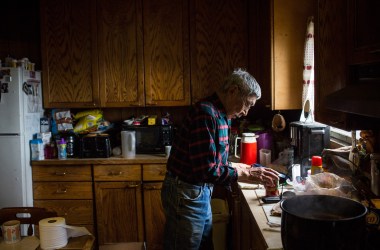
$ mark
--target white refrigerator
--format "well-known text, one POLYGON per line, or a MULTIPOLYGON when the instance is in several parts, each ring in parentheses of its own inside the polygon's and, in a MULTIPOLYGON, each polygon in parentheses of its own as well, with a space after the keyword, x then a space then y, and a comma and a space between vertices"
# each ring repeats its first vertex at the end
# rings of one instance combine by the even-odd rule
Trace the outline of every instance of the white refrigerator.
POLYGON ((33 206, 32 178, 30 160, 30 150, 29 141, 33 138, 33 134, 40 132, 40 119, 43 115, 41 87, 41 72, 33 71, 29 71, 19 68, 0 68, 0 208, 6 207, 25 206, 33 206))

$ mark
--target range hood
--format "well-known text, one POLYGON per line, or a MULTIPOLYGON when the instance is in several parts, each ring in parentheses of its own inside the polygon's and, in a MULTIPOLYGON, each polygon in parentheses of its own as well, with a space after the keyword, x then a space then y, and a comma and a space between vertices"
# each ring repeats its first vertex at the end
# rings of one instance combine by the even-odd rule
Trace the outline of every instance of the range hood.
POLYGON ((374 63, 376 64, 362 65, 357 65, 349 67, 349 82, 346 87, 330 94, 325 99, 325 106, 330 109, 358 115, 376 118, 380 118, 380 63, 374 63))
POLYGON ((380 82, 378 83, 365 83, 350 85, 342 89, 331 94, 326 97, 325 102, 326 108, 354 114, 376 118, 380 118, 380 82))

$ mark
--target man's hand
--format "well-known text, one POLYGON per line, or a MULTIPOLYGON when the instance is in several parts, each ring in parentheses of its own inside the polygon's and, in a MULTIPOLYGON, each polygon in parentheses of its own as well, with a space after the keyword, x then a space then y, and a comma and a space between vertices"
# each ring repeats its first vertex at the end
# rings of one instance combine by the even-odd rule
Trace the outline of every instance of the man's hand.
POLYGON ((276 186, 279 179, 278 175, 280 174, 276 171, 270 168, 264 167, 253 167, 249 165, 242 163, 232 163, 232 166, 237 170, 238 176, 238 181, 252 183, 256 183, 263 184, 267 186, 276 186))

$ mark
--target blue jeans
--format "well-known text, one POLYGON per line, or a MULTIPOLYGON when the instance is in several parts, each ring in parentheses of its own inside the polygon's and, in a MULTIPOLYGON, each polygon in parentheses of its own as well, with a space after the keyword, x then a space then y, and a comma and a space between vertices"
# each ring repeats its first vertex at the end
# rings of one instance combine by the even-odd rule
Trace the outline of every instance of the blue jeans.
POLYGON ((213 249, 212 240, 212 222, 211 199, 213 188, 213 184, 194 185, 180 180, 167 174, 164 180, 161 193, 161 198, 166 217, 166 221, 164 235, 164 250, 184 250, 213 249))

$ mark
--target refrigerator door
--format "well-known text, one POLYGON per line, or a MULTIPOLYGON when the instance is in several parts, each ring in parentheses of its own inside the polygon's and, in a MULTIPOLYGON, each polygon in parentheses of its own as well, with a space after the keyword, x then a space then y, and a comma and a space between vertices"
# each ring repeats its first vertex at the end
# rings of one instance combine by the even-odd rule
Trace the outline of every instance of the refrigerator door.
POLYGON ((26 202, 25 197, 26 187, 23 187, 26 183, 24 179, 25 177, 25 170, 23 160, 23 154, 21 144, 22 146, 22 137, 18 136, 10 136, 0 135, 0 193, 0 208, 6 207, 19 206, 24 206, 26 202))
POLYGON ((3 76, 0 78, 0 82, 7 85, 7 93, 1 93, 0 110, 0 134, 21 134, 21 127, 22 105, 22 94, 24 94, 21 89, 22 83, 22 76, 21 69, 17 68, 2 68, 0 76, 3 76))

